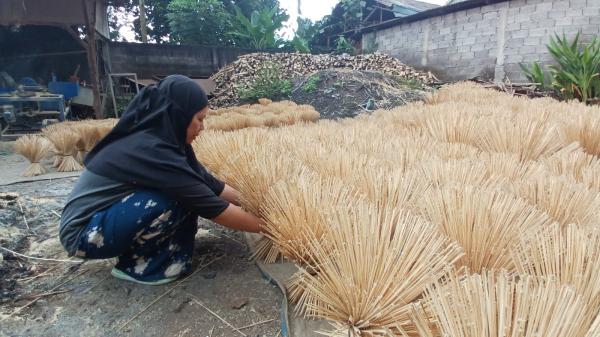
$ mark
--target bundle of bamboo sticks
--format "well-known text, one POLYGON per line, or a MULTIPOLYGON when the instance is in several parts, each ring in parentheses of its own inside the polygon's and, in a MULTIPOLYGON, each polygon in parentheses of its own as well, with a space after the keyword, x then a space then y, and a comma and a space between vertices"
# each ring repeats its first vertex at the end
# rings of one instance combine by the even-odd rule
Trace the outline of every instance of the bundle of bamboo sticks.
POLYGON ((41 135, 25 135, 16 140, 16 152, 24 156, 32 163, 23 173, 24 176, 40 175, 47 172, 41 161, 48 152, 52 154, 53 166, 60 172, 65 172, 78 171, 83 169, 83 158, 95 145, 101 139, 112 130, 117 121, 116 119, 108 119, 99 121, 92 120, 65 122, 44 127, 41 135))
POLYGON ((597 156, 600 139, 594 128, 600 108, 550 100, 516 97, 470 84, 459 84, 442 88, 425 103, 416 103, 347 120, 288 125, 272 129, 249 128, 232 132, 207 131, 193 144, 199 159, 220 178, 240 189, 244 199, 244 207, 265 220, 264 239, 257 257, 273 261, 279 254, 299 265, 300 271, 292 279, 289 286, 299 314, 332 321, 332 329, 322 332, 330 336, 556 336, 589 337, 598 335, 600 323, 597 267, 600 196, 600 160, 597 156))
POLYGON ((251 127, 275 127, 285 125, 289 125, 301 122, 313 122, 319 119, 320 115, 311 105, 298 105, 290 101, 273 102, 266 99, 261 99, 258 104, 248 105, 229 108, 223 108, 215 110, 210 110, 206 119, 205 118, 206 129, 215 130, 231 131, 251 127))

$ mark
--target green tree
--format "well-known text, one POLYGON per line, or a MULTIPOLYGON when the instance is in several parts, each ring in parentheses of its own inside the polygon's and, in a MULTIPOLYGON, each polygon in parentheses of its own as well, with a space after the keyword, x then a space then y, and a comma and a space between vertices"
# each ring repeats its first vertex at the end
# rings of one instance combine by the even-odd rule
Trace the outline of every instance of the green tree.
MULTIPOLYGON (((167 15, 168 13, 168 6, 171 1, 169 0, 145 0, 145 8, 147 20, 147 26, 149 40, 159 43, 168 43, 171 32, 167 15)), ((134 9, 134 14, 136 18, 133 23, 134 25, 134 30, 136 34, 136 39, 140 40, 140 23, 138 11, 134 9)))
MULTIPOLYGON (((196 22, 187 14, 201 11, 212 6, 218 6, 216 14, 217 18, 225 20, 217 26, 223 28, 231 27, 235 23, 236 8, 240 9, 247 18, 251 17, 253 11, 265 8, 275 8, 278 15, 286 13, 281 8, 278 0, 197 0, 193 1, 169 0, 144 0, 147 21, 148 37, 151 42, 162 43, 185 43, 204 44, 208 42, 196 41, 201 38, 189 38, 188 34, 183 34, 183 39, 181 32, 186 31, 200 31, 205 32, 211 30, 206 27, 206 21, 215 22, 210 18, 198 17, 200 21, 204 18, 203 22, 196 22), (172 24, 177 30, 176 35, 171 40, 171 34, 173 33, 172 24), (188 8, 193 12, 184 12, 188 8), (177 18, 182 13, 185 17, 177 18)), ((128 14, 132 14, 135 18, 133 24, 136 40, 141 40, 141 33, 139 17, 139 0, 109 0, 109 24, 111 32, 111 39, 116 40, 120 39, 119 29, 124 26, 123 21, 128 14)), ((232 32, 222 30, 219 38, 227 45, 245 46, 249 48, 249 42, 234 36, 226 36, 222 34, 232 32)))
POLYGON ((236 14, 236 8, 239 8, 246 18, 250 18, 253 11, 257 10, 259 11, 264 8, 276 8, 277 13, 284 14, 284 10, 280 6, 279 0, 220 0, 223 4, 228 12, 235 16, 236 14))
POLYGON ((183 44, 195 44, 200 45, 223 46, 234 45, 234 41, 228 33, 233 30, 233 17, 226 10, 222 2, 218 0, 172 0, 167 8, 168 10, 167 16, 171 31, 171 41, 183 44))

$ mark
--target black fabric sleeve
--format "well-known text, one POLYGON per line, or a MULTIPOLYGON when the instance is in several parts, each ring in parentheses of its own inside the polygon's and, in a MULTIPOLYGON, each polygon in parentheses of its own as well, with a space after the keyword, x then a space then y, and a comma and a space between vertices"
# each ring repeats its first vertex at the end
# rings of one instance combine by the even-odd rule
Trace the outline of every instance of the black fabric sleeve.
POLYGON ((212 219, 219 215, 229 206, 229 202, 226 201, 217 196, 216 194, 209 186, 202 183, 199 183, 195 185, 172 188, 165 188, 163 190, 167 195, 176 200, 186 209, 196 214, 201 217, 208 219, 212 219))
POLYGON ((225 183, 215 177, 207 171, 205 171, 204 174, 204 180, 207 185, 217 196, 221 195, 225 187, 225 183))

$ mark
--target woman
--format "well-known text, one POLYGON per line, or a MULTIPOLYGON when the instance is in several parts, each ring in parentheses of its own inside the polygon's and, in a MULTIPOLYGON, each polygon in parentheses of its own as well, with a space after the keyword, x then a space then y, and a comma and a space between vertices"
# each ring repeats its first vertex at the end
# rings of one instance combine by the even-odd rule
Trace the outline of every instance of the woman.
POLYGON ((238 207, 238 192, 212 176, 197 160, 190 144, 203 129, 203 122, 208 110, 206 94, 195 82, 184 76, 174 75, 141 90, 128 107, 115 127, 85 158, 85 169, 69 196, 61 218, 60 239, 69 255, 89 259, 119 258, 112 272, 112 276, 137 283, 157 285, 170 282, 190 270, 198 215, 230 228, 251 232, 260 232, 261 220, 238 207))

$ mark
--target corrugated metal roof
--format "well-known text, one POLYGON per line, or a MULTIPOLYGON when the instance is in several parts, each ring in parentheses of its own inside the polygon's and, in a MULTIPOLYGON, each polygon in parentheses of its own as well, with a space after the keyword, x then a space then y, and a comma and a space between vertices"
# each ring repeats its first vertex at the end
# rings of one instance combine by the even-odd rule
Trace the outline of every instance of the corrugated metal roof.
POLYGON ((414 0, 374 0, 377 2, 388 7, 398 6, 403 7, 410 9, 414 9, 415 11, 419 12, 439 7, 438 5, 414 0))

